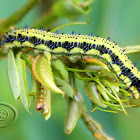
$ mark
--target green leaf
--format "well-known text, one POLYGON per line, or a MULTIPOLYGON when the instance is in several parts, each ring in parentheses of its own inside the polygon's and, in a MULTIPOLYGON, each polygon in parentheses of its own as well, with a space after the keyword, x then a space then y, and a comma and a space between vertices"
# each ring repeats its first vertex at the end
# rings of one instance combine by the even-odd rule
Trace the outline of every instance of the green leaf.
POLYGON ((57 87, 58 85, 60 89, 68 96, 72 98, 73 98, 74 94, 75 94, 73 88, 65 81, 55 76, 54 78, 57 85, 57 87))
POLYGON ((104 108, 107 108, 107 105, 106 105, 100 101, 99 97, 99 93, 96 88, 96 86, 94 82, 91 82, 85 81, 84 86, 84 90, 89 98, 91 99, 91 101, 97 105, 98 105, 104 108))
POLYGON ((100 71, 106 69, 104 70, 110 71, 108 67, 106 66, 108 65, 106 65, 102 62, 99 60, 91 58, 87 58, 85 55, 84 60, 86 62, 85 67, 85 69, 90 70, 96 71, 100 71))
POLYGON ((41 54, 37 56, 33 63, 33 68, 32 66, 33 73, 35 77, 43 86, 52 91, 58 93, 64 94, 62 90, 59 89, 56 85, 54 81, 54 79, 51 66, 50 62, 50 58, 49 54, 50 55, 49 53, 48 56, 44 54, 41 54))
POLYGON ((48 120, 50 118, 51 114, 51 95, 50 90, 45 90, 43 97, 43 105, 44 103, 43 110, 43 115, 45 118, 45 120, 48 120))
POLYGON ((37 82, 32 75, 32 85, 31 89, 29 93, 30 96, 33 96, 33 102, 35 100, 35 96, 37 92, 37 82))
POLYGON ((106 100, 109 101, 110 99, 108 95, 107 95, 105 90, 101 89, 103 88, 99 86, 99 85, 95 86, 97 87, 97 89, 106 100))
POLYGON ((59 17, 74 18, 75 18, 80 15, 83 14, 85 14, 85 11, 80 7, 82 6, 77 5, 74 3, 72 2, 74 1, 59 1, 55 3, 54 3, 52 7, 52 9, 53 13, 59 17))
POLYGON ((37 89, 36 85, 36 82, 34 78, 33 77, 32 75, 32 85, 31 89, 30 94, 32 94, 36 93, 36 87, 37 89))
POLYGON ((18 99, 20 95, 20 88, 19 77, 17 68, 15 60, 13 53, 14 52, 10 49, 9 48, 8 57, 8 74, 10 85, 13 95, 15 99, 18 99))
POLYGON ((68 83, 69 82, 68 73, 66 69, 65 68, 64 64, 61 62, 63 61, 57 60, 52 62, 52 66, 56 68, 60 73, 65 81, 68 83))
POLYGON ((26 109, 27 111, 29 108, 30 102, 29 97, 28 86, 27 85, 26 72, 25 61, 20 58, 21 54, 22 53, 18 53, 16 57, 16 63, 18 70, 20 82, 20 90, 21 88, 20 95, 20 99, 23 105, 26 109))
POLYGON ((82 101, 81 97, 78 92, 77 92, 74 97, 74 99, 70 98, 69 97, 67 103, 68 107, 67 114, 65 124, 65 134, 67 134, 67 135, 71 133, 75 126, 77 122, 81 115, 81 108, 79 108, 83 105, 82 104, 81 105, 82 101))

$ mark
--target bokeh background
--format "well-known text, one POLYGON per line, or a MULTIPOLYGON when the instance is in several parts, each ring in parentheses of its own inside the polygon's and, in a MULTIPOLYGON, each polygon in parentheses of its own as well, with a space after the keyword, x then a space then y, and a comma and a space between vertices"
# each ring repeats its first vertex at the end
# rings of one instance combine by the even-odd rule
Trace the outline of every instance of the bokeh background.
MULTIPOLYGON (((15 101, 12 95, 11 90, 9 86, 7 72, 7 65, 6 60, 0 60, 0 100, 11 104, 17 109, 18 113, 18 118, 16 122, 8 127, 4 128, 0 128, 0 140, 52 140, 89 140, 94 139, 92 135, 85 126, 80 119, 72 133, 68 137, 64 133, 64 123, 66 112, 66 103, 62 96, 57 94, 52 94, 52 115, 50 119, 46 122, 40 113, 36 113, 33 102, 30 109, 31 115, 25 110, 20 101, 15 101)), ((91 32, 97 36, 97 35, 104 38, 111 37, 111 41, 117 42, 121 47, 125 47, 131 45, 136 45, 140 44, 140 0, 95 0, 91 5, 91 9, 89 13, 90 23, 89 25, 78 25, 66 27, 58 31, 60 32, 71 33, 71 31, 75 31, 75 33, 88 34, 91 32)), ((79 89, 83 96, 84 97, 84 101, 88 109, 88 113, 103 126, 103 130, 110 136, 115 138, 117 140, 140 140, 140 108, 131 108, 127 109, 129 116, 127 117, 124 113, 120 112, 117 114, 103 112, 96 110, 95 112, 91 113, 92 108, 90 100, 87 97, 82 89, 82 86, 79 82, 79 89)), ((26 25, 30 26, 50 8, 49 0, 45 0, 47 1, 42 1, 35 6, 16 26, 21 28, 26 25)), ((23 5, 29 1, 27 0, 0 0, 0 20, 8 17, 23 5)), ((130 54, 129 56, 132 61, 137 63, 137 67, 138 67, 140 71, 140 53, 130 54)), ((57 21, 55 25, 59 24, 59 25, 70 22, 72 21, 64 18, 57 21)), ((85 16, 79 16, 78 21, 86 21, 85 16)))

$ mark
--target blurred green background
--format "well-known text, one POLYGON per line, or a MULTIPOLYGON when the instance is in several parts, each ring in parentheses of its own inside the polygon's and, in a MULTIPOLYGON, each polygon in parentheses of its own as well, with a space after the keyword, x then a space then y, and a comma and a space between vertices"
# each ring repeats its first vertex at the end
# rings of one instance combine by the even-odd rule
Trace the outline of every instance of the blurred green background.
MULTIPOLYGON (((40 113, 36 113, 33 102, 30 111, 32 115, 26 112, 22 105, 20 101, 15 101, 13 97, 9 86, 7 72, 7 65, 6 60, 0 60, 0 101, 7 102, 11 104, 17 109, 18 113, 18 118, 16 122, 8 127, 4 128, 0 128, 0 140, 37 140, 56 140, 60 139, 69 140, 89 140, 94 139, 91 133, 87 129, 80 119, 72 133, 68 137, 64 133, 64 123, 66 111, 66 104, 64 100, 61 95, 55 94, 52 95, 52 115, 50 119, 46 122, 40 113)), ((111 37, 111 41, 117 42, 119 46, 124 47, 131 45, 136 45, 140 44, 140 0, 95 0, 91 6, 91 11, 89 12, 90 24, 88 25, 80 25, 70 26, 62 29, 58 32, 70 33, 74 30, 76 34, 88 34, 93 31, 93 35, 98 36, 105 38, 109 36, 111 37)), ((84 101, 88 109, 88 113, 103 126, 103 130, 110 136, 115 138, 117 140, 140 140, 140 108, 132 108, 126 109, 129 115, 128 117, 123 113, 119 112, 118 114, 107 113, 95 110, 97 111, 91 113, 92 107, 89 99, 87 98, 82 89, 82 84, 81 86, 79 82, 79 89, 84 97, 84 101)), ((43 15, 44 11, 48 8, 47 2, 39 2, 17 25, 17 27, 29 26, 36 21, 36 19, 43 15)), ((0 0, 0 20, 8 17, 23 5, 29 1, 27 0, 0 0)), ((132 61, 137 63, 137 67, 138 67, 140 71, 140 53, 128 55, 132 61)), ((70 20, 62 18, 64 19, 59 20, 58 25, 71 22, 70 20)), ((86 21, 85 16, 80 16, 76 21, 86 21)))

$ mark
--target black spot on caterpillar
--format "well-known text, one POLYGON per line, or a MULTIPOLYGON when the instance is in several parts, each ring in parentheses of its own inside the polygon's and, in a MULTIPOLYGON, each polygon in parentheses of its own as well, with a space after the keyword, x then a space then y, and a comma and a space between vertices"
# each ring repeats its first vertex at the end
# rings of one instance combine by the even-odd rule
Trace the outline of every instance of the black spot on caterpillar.
POLYGON ((125 84, 129 86, 129 88, 132 92, 134 94, 134 98, 139 99, 140 87, 140 73, 135 66, 124 53, 124 50, 119 47, 118 46, 118 45, 112 42, 108 39, 104 39, 99 37, 92 36, 92 34, 88 35, 75 35, 73 31, 72 34, 63 34, 53 33, 45 31, 41 28, 41 30, 33 29, 28 29, 26 25, 25 29, 16 29, 13 31, 9 32, 5 35, 4 35, 2 40, 1 43, 1 47, 4 52, 8 50, 8 48, 15 48, 30 47, 34 49, 45 51, 48 51, 56 55, 63 54, 71 55, 72 56, 76 54, 83 55, 87 55, 95 57, 99 57, 104 63, 106 62, 116 74, 118 78, 122 80, 125 84))

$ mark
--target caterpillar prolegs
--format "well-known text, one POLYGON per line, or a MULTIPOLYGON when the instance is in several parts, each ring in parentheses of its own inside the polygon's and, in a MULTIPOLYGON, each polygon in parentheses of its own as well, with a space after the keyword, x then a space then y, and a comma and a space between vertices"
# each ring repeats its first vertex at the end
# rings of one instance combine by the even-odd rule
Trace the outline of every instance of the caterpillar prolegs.
POLYGON ((41 51, 47 51, 57 56, 58 55, 69 55, 73 56, 77 55, 87 55, 93 57, 99 57, 103 62, 107 64, 109 68, 115 72, 118 78, 124 82, 127 85, 134 96, 134 98, 139 99, 140 85, 140 73, 136 67, 135 66, 124 53, 124 50, 121 48, 116 44, 112 42, 108 39, 104 39, 99 37, 92 36, 92 34, 88 35, 75 35, 73 31, 72 34, 63 34, 53 33, 45 31, 43 31, 42 27, 40 30, 34 29, 28 29, 27 26, 23 29, 16 29, 7 33, 7 34, 3 36, 3 38, 1 41, 1 47, 4 53, 5 52, 10 48, 32 48, 41 51))

